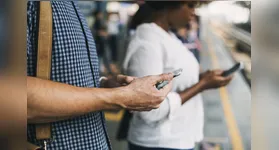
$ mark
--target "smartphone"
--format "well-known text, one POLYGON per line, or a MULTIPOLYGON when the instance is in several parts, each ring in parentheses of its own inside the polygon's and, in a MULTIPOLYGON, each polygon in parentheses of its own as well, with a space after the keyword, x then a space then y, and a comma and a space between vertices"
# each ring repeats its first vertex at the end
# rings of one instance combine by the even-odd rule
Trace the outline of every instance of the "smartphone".
MULTIPOLYGON (((162 89, 162 88, 170 82, 167 81, 162 81, 160 82, 155 85, 158 90, 162 89)), ((177 77, 182 73, 183 69, 180 69, 173 71, 173 78, 177 77)))
POLYGON ((222 75, 224 77, 226 77, 234 73, 235 72, 244 68, 244 66, 243 62, 240 62, 236 64, 231 68, 223 72, 222 75))

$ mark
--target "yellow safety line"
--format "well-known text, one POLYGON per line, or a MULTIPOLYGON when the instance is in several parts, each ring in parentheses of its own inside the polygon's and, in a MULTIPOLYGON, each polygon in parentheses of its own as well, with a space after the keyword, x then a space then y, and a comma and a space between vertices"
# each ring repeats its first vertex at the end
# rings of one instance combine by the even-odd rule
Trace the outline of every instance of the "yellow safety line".
MULTIPOLYGON (((220 88, 220 93, 221 101, 223 106, 224 114, 229 132, 231 139, 232 146, 233 150, 241 150, 245 149, 243 147, 242 138, 239 131, 234 115, 232 109, 231 105, 229 101, 229 98, 227 89, 224 87, 222 88, 220 88)), ((212 44, 209 38, 207 40, 209 53, 211 57, 213 68, 218 68, 220 67, 218 59, 215 51, 213 51, 212 46, 212 44)))
POLYGON ((115 113, 105 112, 105 116, 106 120, 111 121, 116 121, 117 122, 121 120, 123 116, 124 112, 124 110, 121 110, 117 113, 115 113))

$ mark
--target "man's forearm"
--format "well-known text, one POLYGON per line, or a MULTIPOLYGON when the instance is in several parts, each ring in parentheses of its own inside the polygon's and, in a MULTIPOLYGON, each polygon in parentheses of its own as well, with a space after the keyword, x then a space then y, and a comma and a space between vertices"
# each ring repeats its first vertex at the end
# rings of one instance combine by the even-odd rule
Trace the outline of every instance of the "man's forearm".
POLYGON ((198 83, 187 89, 181 92, 179 92, 179 94, 182 100, 182 104, 183 104, 199 93, 203 91, 203 87, 202 83, 203 84, 202 82, 198 82, 198 83))
POLYGON ((28 123, 37 123, 52 122, 66 119, 96 111, 104 110, 109 109, 116 109, 121 107, 113 102, 119 102, 124 96, 123 88, 106 89, 94 88, 83 88, 55 82, 32 77, 27 77, 27 96, 28 118, 28 123))

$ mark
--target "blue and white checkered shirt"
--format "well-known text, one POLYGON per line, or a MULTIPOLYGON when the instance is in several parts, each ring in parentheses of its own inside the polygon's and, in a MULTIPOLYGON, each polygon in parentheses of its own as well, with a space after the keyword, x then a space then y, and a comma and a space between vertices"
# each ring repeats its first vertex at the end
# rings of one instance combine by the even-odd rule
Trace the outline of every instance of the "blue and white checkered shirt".
MULTIPOLYGON (((52 81, 64 83, 80 87, 99 87, 99 83, 98 81, 99 77, 98 60, 94 41, 90 30, 85 19, 79 10, 76 2, 64 1, 52 1, 53 21, 53 39, 52 62, 51 79, 52 81)), ((50 150, 104 150, 111 149, 105 125, 105 121, 103 112, 92 112, 92 113, 69 120, 51 123, 53 141, 46 148, 50 150)), ((29 1, 27 7, 27 72, 28 76, 36 76, 36 64, 38 28, 38 16, 39 2, 33 2, 29 1)), ((28 124, 27 136, 29 142, 39 145, 43 145, 42 141, 35 140, 35 126, 31 124, 28 124)))

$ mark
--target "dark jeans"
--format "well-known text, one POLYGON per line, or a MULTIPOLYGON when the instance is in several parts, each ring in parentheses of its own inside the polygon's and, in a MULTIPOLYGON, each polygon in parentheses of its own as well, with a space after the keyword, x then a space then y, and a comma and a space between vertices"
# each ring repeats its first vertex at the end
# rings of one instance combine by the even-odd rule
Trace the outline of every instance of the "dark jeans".
POLYGON ((143 147, 130 143, 129 141, 129 150, 195 150, 193 149, 178 149, 164 148, 157 148, 153 147, 155 148, 143 147))

